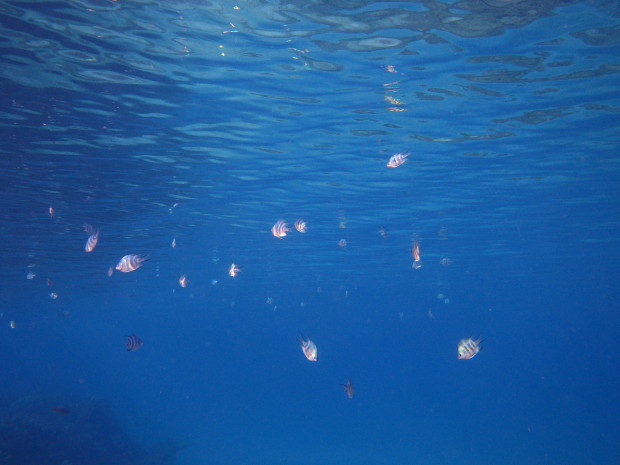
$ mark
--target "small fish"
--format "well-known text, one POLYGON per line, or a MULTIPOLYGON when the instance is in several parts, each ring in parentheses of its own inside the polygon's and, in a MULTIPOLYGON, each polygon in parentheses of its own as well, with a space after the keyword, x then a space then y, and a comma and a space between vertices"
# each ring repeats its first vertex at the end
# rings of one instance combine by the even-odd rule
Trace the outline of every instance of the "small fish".
POLYGON ((58 294, 56 292, 52 292, 48 294, 49 298, 53 300, 56 300, 58 298, 58 294))
POLYGON ((54 413, 61 415, 67 415, 71 413, 70 410, 65 407, 61 406, 56 406, 51 409, 54 413))
POLYGON ((304 340, 303 335, 299 335, 298 339, 300 346, 306 357, 309 361, 318 361, 318 351, 316 346, 314 342, 310 339, 304 340))
POLYGON ((181 275, 181 276, 179 279, 179 283, 183 288, 187 287, 188 282, 189 282, 185 275, 181 275))
POLYGON ((481 344, 484 340, 480 337, 475 340, 471 337, 467 339, 463 339, 459 342, 458 349, 458 359, 463 359, 467 360, 473 358, 482 349, 481 344))
POLYGON ((307 226, 306 222, 302 219, 297 219, 299 220, 295 221, 294 225, 297 231, 301 233, 305 233, 307 230, 307 226))
POLYGON ((272 234, 276 237, 281 239, 283 237, 287 235, 286 233, 291 229, 287 227, 286 223, 282 220, 278 220, 272 227, 271 230, 272 234))
POLYGON ((93 251, 97 244, 99 236, 100 231, 96 230, 89 236, 86 242, 85 247, 85 251, 88 253, 93 251))
POLYGON ((347 242, 346 239, 342 238, 344 239, 339 240, 338 245, 338 246, 343 247, 343 248, 347 246, 347 242))
POLYGON ((352 399, 354 395, 355 390, 350 377, 349 377, 346 384, 339 384, 344 387, 343 388, 349 399, 352 399))
POLYGON ((111 277, 112 276, 114 271, 114 267, 112 266, 110 266, 107 273, 108 277, 111 277))
POLYGON ((176 246, 176 238, 173 238, 171 245, 172 248, 175 248, 176 246))
POLYGON ((126 337, 126 341, 127 351, 135 351, 139 349, 143 344, 143 342, 139 337, 132 333, 131 335, 127 336, 126 337))
POLYGON ((55 214, 54 210, 52 206, 50 206, 48 210, 50 218, 54 219, 54 214, 55 214))
POLYGON ((36 277, 36 273, 29 271, 26 275, 26 279, 31 280, 35 278, 36 277))
POLYGON ((229 268, 228 271, 229 276, 233 277, 233 278, 237 276, 237 274, 241 272, 241 268, 233 263, 229 268))
POLYGON ((387 167, 394 168, 398 167, 404 163, 407 159, 407 158, 410 154, 410 152, 404 152, 400 153, 397 153, 391 156, 387 164, 387 167))
POLYGON ((118 270, 125 273, 133 271, 141 267, 145 261, 149 260, 149 258, 145 256, 136 254, 129 254, 122 257, 116 266, 116 270, 118 270))
POLYGON ((419 262, 420 260, 420 248, 419 244, 417 240, 415 240, 412 246, 412 255, 414 259, 415 262, 419 262))
POLYGON ((386 228, 382 226, 379 230, 380 235, 384 238, 384 239, 388 237, 388 234, 386 228))

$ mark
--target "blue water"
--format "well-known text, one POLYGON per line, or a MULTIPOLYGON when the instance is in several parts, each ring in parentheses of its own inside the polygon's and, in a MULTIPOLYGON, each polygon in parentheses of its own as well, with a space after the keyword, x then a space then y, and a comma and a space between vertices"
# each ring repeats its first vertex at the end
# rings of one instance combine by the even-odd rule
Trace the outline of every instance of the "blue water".
MULTIPOLYGON (((25 458, 5 452, 20 430, 6 412, 36 397, 38 409, 67 408, 44 418, 64 433, 50 445, 38 439, 30 449, 54 465, 49 450, 62 445, 73 465, 94 463, 94 453, 77 439, 83 427, 70 427, 93 398, 108 405, 124 435, 145 449, 173 440, 183 445, 175 460, 156 464, 523 464, 620 464, 620 372, 616 347, 620 333, 620 8, 612 1, 565 2, 518 0, 394 2, 298 1, 82 1, 0 2, 0 154, 2 266, 0 270, 0 464, 26 464, 25 458), (107 272, 128 253, 148 254, 150 260, 133 273, 107 272), (309 230, 277 239, 269 230, 279 218, 291 224, 303 217, 309 230), (460 339, 483 336, 483 350, 471 360, 456 359, 460 339), (295 339, 302 333, 317 343, 319 360, 308 362, 295 339), (98 247, 86 254, 84 222, 101 230, 98 247), (410 151, 409 160, 395 170, 386 167, 391 154, 410 151), (138 351, 127 352, 124 338, 135 332, 145 343, 138 351), (412 243, 420 243, 422 267, 413 269, 412 243), (351 377, 356 395, 349 400, 340 385, 351 377), (242 267, 237 278, 227 275, 232 262, 242 267), (185 289, 177 282, 182 274, 190 281, 185 289)), ((87 443, 121 433, 106 423, 87 443)))

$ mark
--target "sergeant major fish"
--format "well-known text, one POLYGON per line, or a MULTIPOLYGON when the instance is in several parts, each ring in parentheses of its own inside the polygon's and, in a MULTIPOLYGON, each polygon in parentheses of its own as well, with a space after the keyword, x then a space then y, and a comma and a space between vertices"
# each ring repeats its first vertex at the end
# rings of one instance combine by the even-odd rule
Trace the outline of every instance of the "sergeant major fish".
POLYGON ((473 358, 482 349, 481 344, 483 341, 481 337, 475 340, 471 337, 466 339, 462 339, 459 343, 458 348, 458 359, 463 359, 467 360, 473 358))
POLYGON ((309 339, 305 340, 301 334, 298 339, 300 346, 306 357, 309 361, 318 361, 318 351, 316 346, 314 342, 309 339))
POLYGON ((122 257, 116 266, 116 269, 120 271, 125 273, 133 271, 141 267, 145 261, 150 260, 147 256, 135 254, 129 254, 122 257))
POLYGON ((88 253, 93 251, 97 244, 100 232, 98 229, 96 231, 91 225, 87 224, 84 227, 86 232, 90 234, 86 242, 85 247, 85 251, 88 253))

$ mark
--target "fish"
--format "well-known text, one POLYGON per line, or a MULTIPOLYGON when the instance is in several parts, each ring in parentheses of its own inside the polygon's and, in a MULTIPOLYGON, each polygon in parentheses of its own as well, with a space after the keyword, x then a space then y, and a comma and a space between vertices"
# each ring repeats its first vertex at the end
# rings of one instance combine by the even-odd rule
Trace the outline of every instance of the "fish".
POLYGON ((287 226, 285 222, 283 220, 279 220, 272 226, 271 230, 272 234, 276 237, 281 239, 283 237, 287 235, 286 233, 291 230, 287 227, 287 226))
POLYGON ((85 251, 88 253, 93 251, 97 244, 99 236, 100 231, 96 230, 89 236, 86 242, 85 247, 85 251))
POLYGON ((482 349, 481 344, 483 340, 479 335, 478 339, 474 340, 473 338, 462 339, 459 343, 458 348, 458 359, 463 359, 467 360, 473 358, 482 349))
POLYGON ((302 219, 297 219, 299 220, 295 221, 294 226, 298 232, 303 233, 305 233, 307 230, 307 226, 306 222, 302 219))
POLYGON ((71 413, 70 410, 65 407, 61 406, 56 406, 51 409, 54 413, 62 415, 67 415, 71 413))
POLYGON ((118 263, 115 268, 120 271, 125 273, 133 271, 143 266, 143 263, 150 259, 146 256, 137 254, 129 254, 122 257, 118 263))
POLYGON ((189 282, 185 275, 183 273, 179 279, 179 283, 183 288, 187 287, 188 282, 189 282))
POLYGON ((338 246, 343 247, 343 248, 347 246, 347 242, 346 239, 343 238, 338 241, 338 246))
POLYGON ((139 337, 132 333, 131 335, 127 336, 126 337, 126 341, 127 351, 135 351, 139 349, 143 344, 143 342, 139 337))
POLYGON ((415 262, 419 262, 420 260, 420 249, 419 242, 416 240, 415 240, 412 246, 412 255, 413 257, 415 262))
POLYGON ((172 248, 175 248, 176 246, 176 238, 173 238, 171 245, 172 248))
POLYGON ((349 399, 352 399, 354 395, 355 390, 350 377, 349 377, 346 384, 339 384, 344 387, 343 388, 349 399))
POLYGON ((52 206, 50 206, 48 210, 49 215, 52 219, 54 218, 54 214, 55 214, 54 210, 52 206))
POLYGON ((387 230, 382 226, 379 230, 380 235, 384 238, 387 238, 388 236, 387 230))
POLYGON ((316 346, 314 342, 309 339, 305 340, 302 334, 298 338, 300 346, 306 357, 309 361, 318 361, 318 351, 316 346))
POLYGON ((407 158, 410 154, 410 152, 403 152, 401 153, 397 153, 391 156, 386 166, 390 168, 394 168, 398 167, 404 163, 407 159, 407 158))
MULTIPOLYGON (((229 276, 233 277, 233 278, 237 276, 241 271, 241 268, 233 263, 229 268, 228 271, 229 276)), ((212 284, 214 284, 213 281, 212 284)))

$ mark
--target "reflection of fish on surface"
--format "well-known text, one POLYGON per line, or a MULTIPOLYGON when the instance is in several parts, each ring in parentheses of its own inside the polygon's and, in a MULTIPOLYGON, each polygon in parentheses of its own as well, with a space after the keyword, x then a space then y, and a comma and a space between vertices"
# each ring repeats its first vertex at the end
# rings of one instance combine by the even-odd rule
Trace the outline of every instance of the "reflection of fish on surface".
POLYGON ((394 168, 398 167, 404 163, 407 159, 407 158, 410 154, 410 152, 404 152, 400 153, 397 153, 391 156, 387 164, 387 167, 394 168))
POLYGON ((133 271, 143 266, 143 263, 150 259, 146 256, 137 254, 130 254, 123 256, 116 266, 116 269, 120 271, 125 273, 133 271))
POLYGON ((287 227, 286 223, 282 220, 278 220, 272 227, 271 230, 272 234, 276 237, 281 239, 283 237, 287 235, 286 233, 291 229, 287 227))
POLYGON ((143 344, 143 342, 139 337, 132 333, 131 335, 127 336, 126 337, 126 341, 127 351, 135 351, 139 349, 143 344))
POLYGON ((304 354, 309 361, 318 361, 318 351, 316 346, 314 342, 309 339, 305 340, 302 334, 298 338, 300 345, 304 354))
POLYGON ((349 398, 350 399, 352 399, 354 395, 355 390, 350 377, 349 377, 346 384, 341 384, 339 385, 343 386, 345 392, 349 398))
POLYGON ((482 349, 481 344, 483 340, 479 335, 478 339, 474 340, 473 338, 462 339, 459 343, 458 348, 458 359, 465 359, 465 360, 473 358, 482 349))
POLYGON ((307 226, 306 222, 302 219, 298 219, 294 224, 295 227, 298 232, 303 233, 307 232, 307 226))

